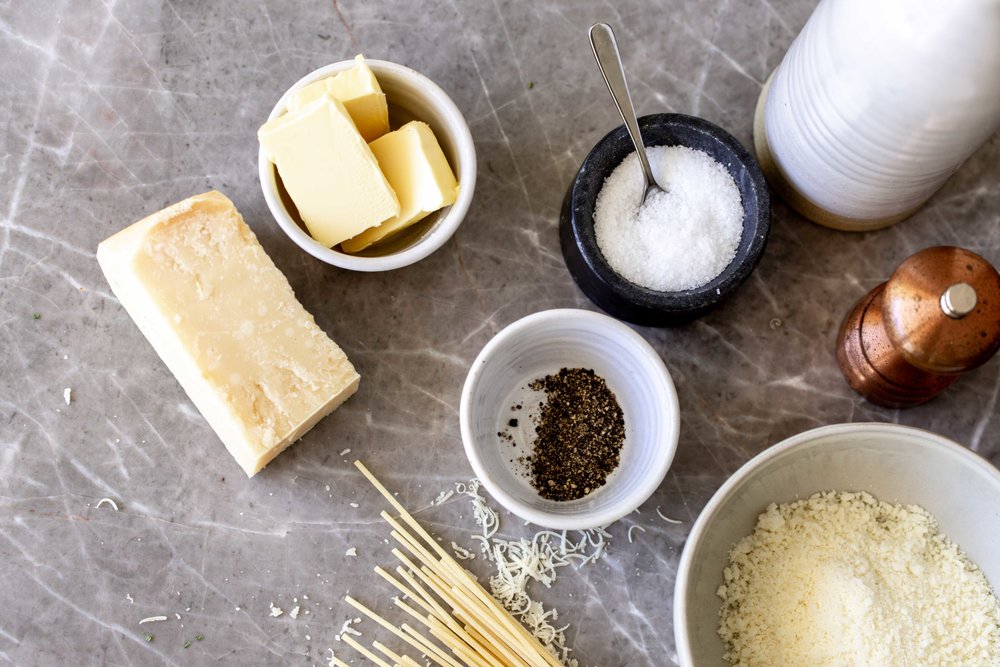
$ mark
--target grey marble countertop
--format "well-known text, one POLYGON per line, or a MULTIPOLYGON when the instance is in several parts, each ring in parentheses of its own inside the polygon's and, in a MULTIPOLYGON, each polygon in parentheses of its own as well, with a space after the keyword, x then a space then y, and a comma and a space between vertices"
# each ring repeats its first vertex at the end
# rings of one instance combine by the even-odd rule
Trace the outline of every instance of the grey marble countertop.
MULTIPOLYGON (((598 19, 618 27, 639 113, 674 111, 702 115, 750 146, 752 111, 763 82, 812 10, 809 0, 703 2, 586 2, 285 0, 213 3, 184 0, 77 3, 57 0, 0 5, 0 111, 0 496, 0 663, 23 665, 104 664, 323 664, 345 619, 356 616, 341 600, 348 588, 382 607, 391 594, 369 570, 388 556, 375 495, 349 463, 359 456, 438 534, 468 547, 475 526, 464 498, 430 507, 438 493, 473 475, 461 449, 457 408, 466 370, 482 346, 502 327, 526 314, 554 307, 593 308, 567 274, 558 246, 557 213, 567 185, 591 145, 620 122, 590 54, 585 29, 598 19), (215 187, 231 197, 317 322, 343 347, 363 376, 359 393, 253 479, 247 480, 110 292, 93 256, 99 240, 167 204, 215 187), (256 177, 257 129, 280 94, 302 74, 357 53, 410 65, 441 84, 467 116, 481 166, 473 208, 455 237, 435 255, 403 271, 370 275, 337 270, 306 256, 283 235, 267 211, 256 177), (289 609, 295 596, 308 615, 269 617, 269 602, 289 609), (158 613, 170 620, 140 627, 138 620, 158 613), (117 500, 121 511, 95 505, 102 496, 117 500)), ((915 217, 881 232, 849 235, 814 226, 775 201, 769 246, 761 265, 735 298, 697 323, 673 330, 637 329, 662 354, 678 388, 683 420, 678 453, 665 482, 640 511, 613 525, 608 557, 534 593, 558 610, 581 665, 676 665, 671 619, 672 591, 680 550, 697 514, 720 484, 751 456, 786 436, 820 425, 850 421, 889 421, 919 426, 952 437, 1000 465, 1000 438, 995 419, 1000 378, 997 359, 966 376, 939 398, 909 412, 877 409, 849 390, 833 358, 835 329, 851 305, 915 250, 938 243, 962 245, 1000 264, 1000 140, 995 135, 915 217), (655 508, 683 524, 662 522, 655 508)), ((502 533, 528 535, 533 529, 505 515, 502 533)))

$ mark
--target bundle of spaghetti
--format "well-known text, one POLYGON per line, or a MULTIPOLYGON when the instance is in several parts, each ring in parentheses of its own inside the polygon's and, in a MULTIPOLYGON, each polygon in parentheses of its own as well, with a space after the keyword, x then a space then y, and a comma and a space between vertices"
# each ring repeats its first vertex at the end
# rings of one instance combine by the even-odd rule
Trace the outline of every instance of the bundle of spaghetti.
MULTIPOLYGON (((396 625, 351 596, 346 597, 347 602, 390 632, 412 649, 441 667, 563 667, 558 659, 551 653, 495 599, 483 587, 474 576, 459 564, 414 518, 359 460, 354 464, 389 503, 398 518, 383 510, 380 515, 391 527, 391 535, 400 546, 391 551, 400 563, 395 569, 395 575, 378 566, 374 570, 402 595, 393 599, 395 605, 414 621, 416 626, 406 623, 396 625)), ((341 638, 371 662, 382 667, 413 667, 417 661, 376 641, 371 645, 381 656, 343 634, 341 638)))

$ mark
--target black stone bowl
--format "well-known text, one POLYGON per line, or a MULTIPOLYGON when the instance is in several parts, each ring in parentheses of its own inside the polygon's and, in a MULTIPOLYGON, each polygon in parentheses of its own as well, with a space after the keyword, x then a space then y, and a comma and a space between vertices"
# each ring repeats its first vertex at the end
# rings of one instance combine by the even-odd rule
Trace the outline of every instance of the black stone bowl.
POLYGON ((653 326, 676 326, 696 319, 733 294, 755 269, 764 251, 770 227, 769 197, 764 177, 756 160, 738 141, 723 129, 703 119, 681 114, 657 114, 638 118, 645 146, 680 145, 703 151, 727 168, 740 192, 744 211, 742 236, 733 260, 722 272, 707 284, 687 290, 671 292, 658 291, 639 286, 618 275, 606 261, 597 244, 593 218, 597 197, 607 177, 634 149, 624 125, 604 136, 586 157, 565 198, 560 221, 560 239, 562 252, 568 269, 578 286, 595 304, 614 317, 637 324, 653 326))

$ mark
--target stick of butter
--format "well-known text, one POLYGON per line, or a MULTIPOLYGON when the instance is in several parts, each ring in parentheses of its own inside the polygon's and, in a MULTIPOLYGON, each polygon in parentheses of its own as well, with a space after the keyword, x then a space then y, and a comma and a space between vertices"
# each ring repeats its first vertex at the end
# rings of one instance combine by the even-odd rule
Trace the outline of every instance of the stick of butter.
POLYGON ((456 200, 459 187, 455 176, 434 134, 427 124, 419 121, 412 121, 395 131, 386 134, 369 145, 400 203, 400 214, 340 244, 346 252, 356 252, 421 220, 431 213, 451 204, 456 200))
POLYGON ((358 55, 355 59, 356 65, 350 69, 307 85, 291 94, 287 106, 288 113, 298 111, 319 99, 324 93, 329 94, 344 105, 360 133, 366 142, 371 142, 389 131, 388 108, 385 96, 375 76, 362 55, 358 55))
POLYGON ((317 326, 312 316, 298 302, 286 278, 272 262, 230 200, 216 191, 181 201, 126 228, 99 244, 96 257, 117 298, 248 476, 252 476, 356 391, 360 378, 342 350, 317 326))
POLYGON ((296 112, 289 112, 265 124, 258 132, 260 144, 277 169, 283 184, 294 203, 311 236, 318 242, 331 247, 399 214, 398 199, 382 172, 371 150, 359 133, 343 105, 328 94, 323 94, 319 99, 296 112))

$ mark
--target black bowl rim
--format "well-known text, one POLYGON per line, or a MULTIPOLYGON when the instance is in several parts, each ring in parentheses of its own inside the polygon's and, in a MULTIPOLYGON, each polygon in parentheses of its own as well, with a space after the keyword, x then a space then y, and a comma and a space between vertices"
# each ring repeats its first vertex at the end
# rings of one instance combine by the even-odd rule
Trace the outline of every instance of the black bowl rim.
MULTIPOLYGON (((600 252, 594 231, 593 206, 581 208, 577 205, 581 176, 602 155, 608 152, 613 144, 625 138, 627 131, 623 124, 605 134, 588 154, 574 178, 569 194, 569 219, 575 243, 584 262, 590 271, 618 298, 634 307, 660 313, 697 313, 708 310, 731 295, 753 272, 763 255, 770 229, 770 205, 769 194, 763 174, 755 157, 734 137, 724 129, 702 118, 678 113, 661 113, 638 117, 640 129, 664 126, 694 130, 725 146, 734 154, 738 163, 749 173, 757 203, 753 217, 744 202, 743 231, 750 229, 754 232, 741 263, 733 262, 711 281, 703 285, 683 291, 666 292, 649 289, 626 280, 614 271, 600 252)), ((678 145, 649 140, 644 137, 645 146, 678 145)), ((602 182, 609 175, 609 171, 603 174, 602 182)))

